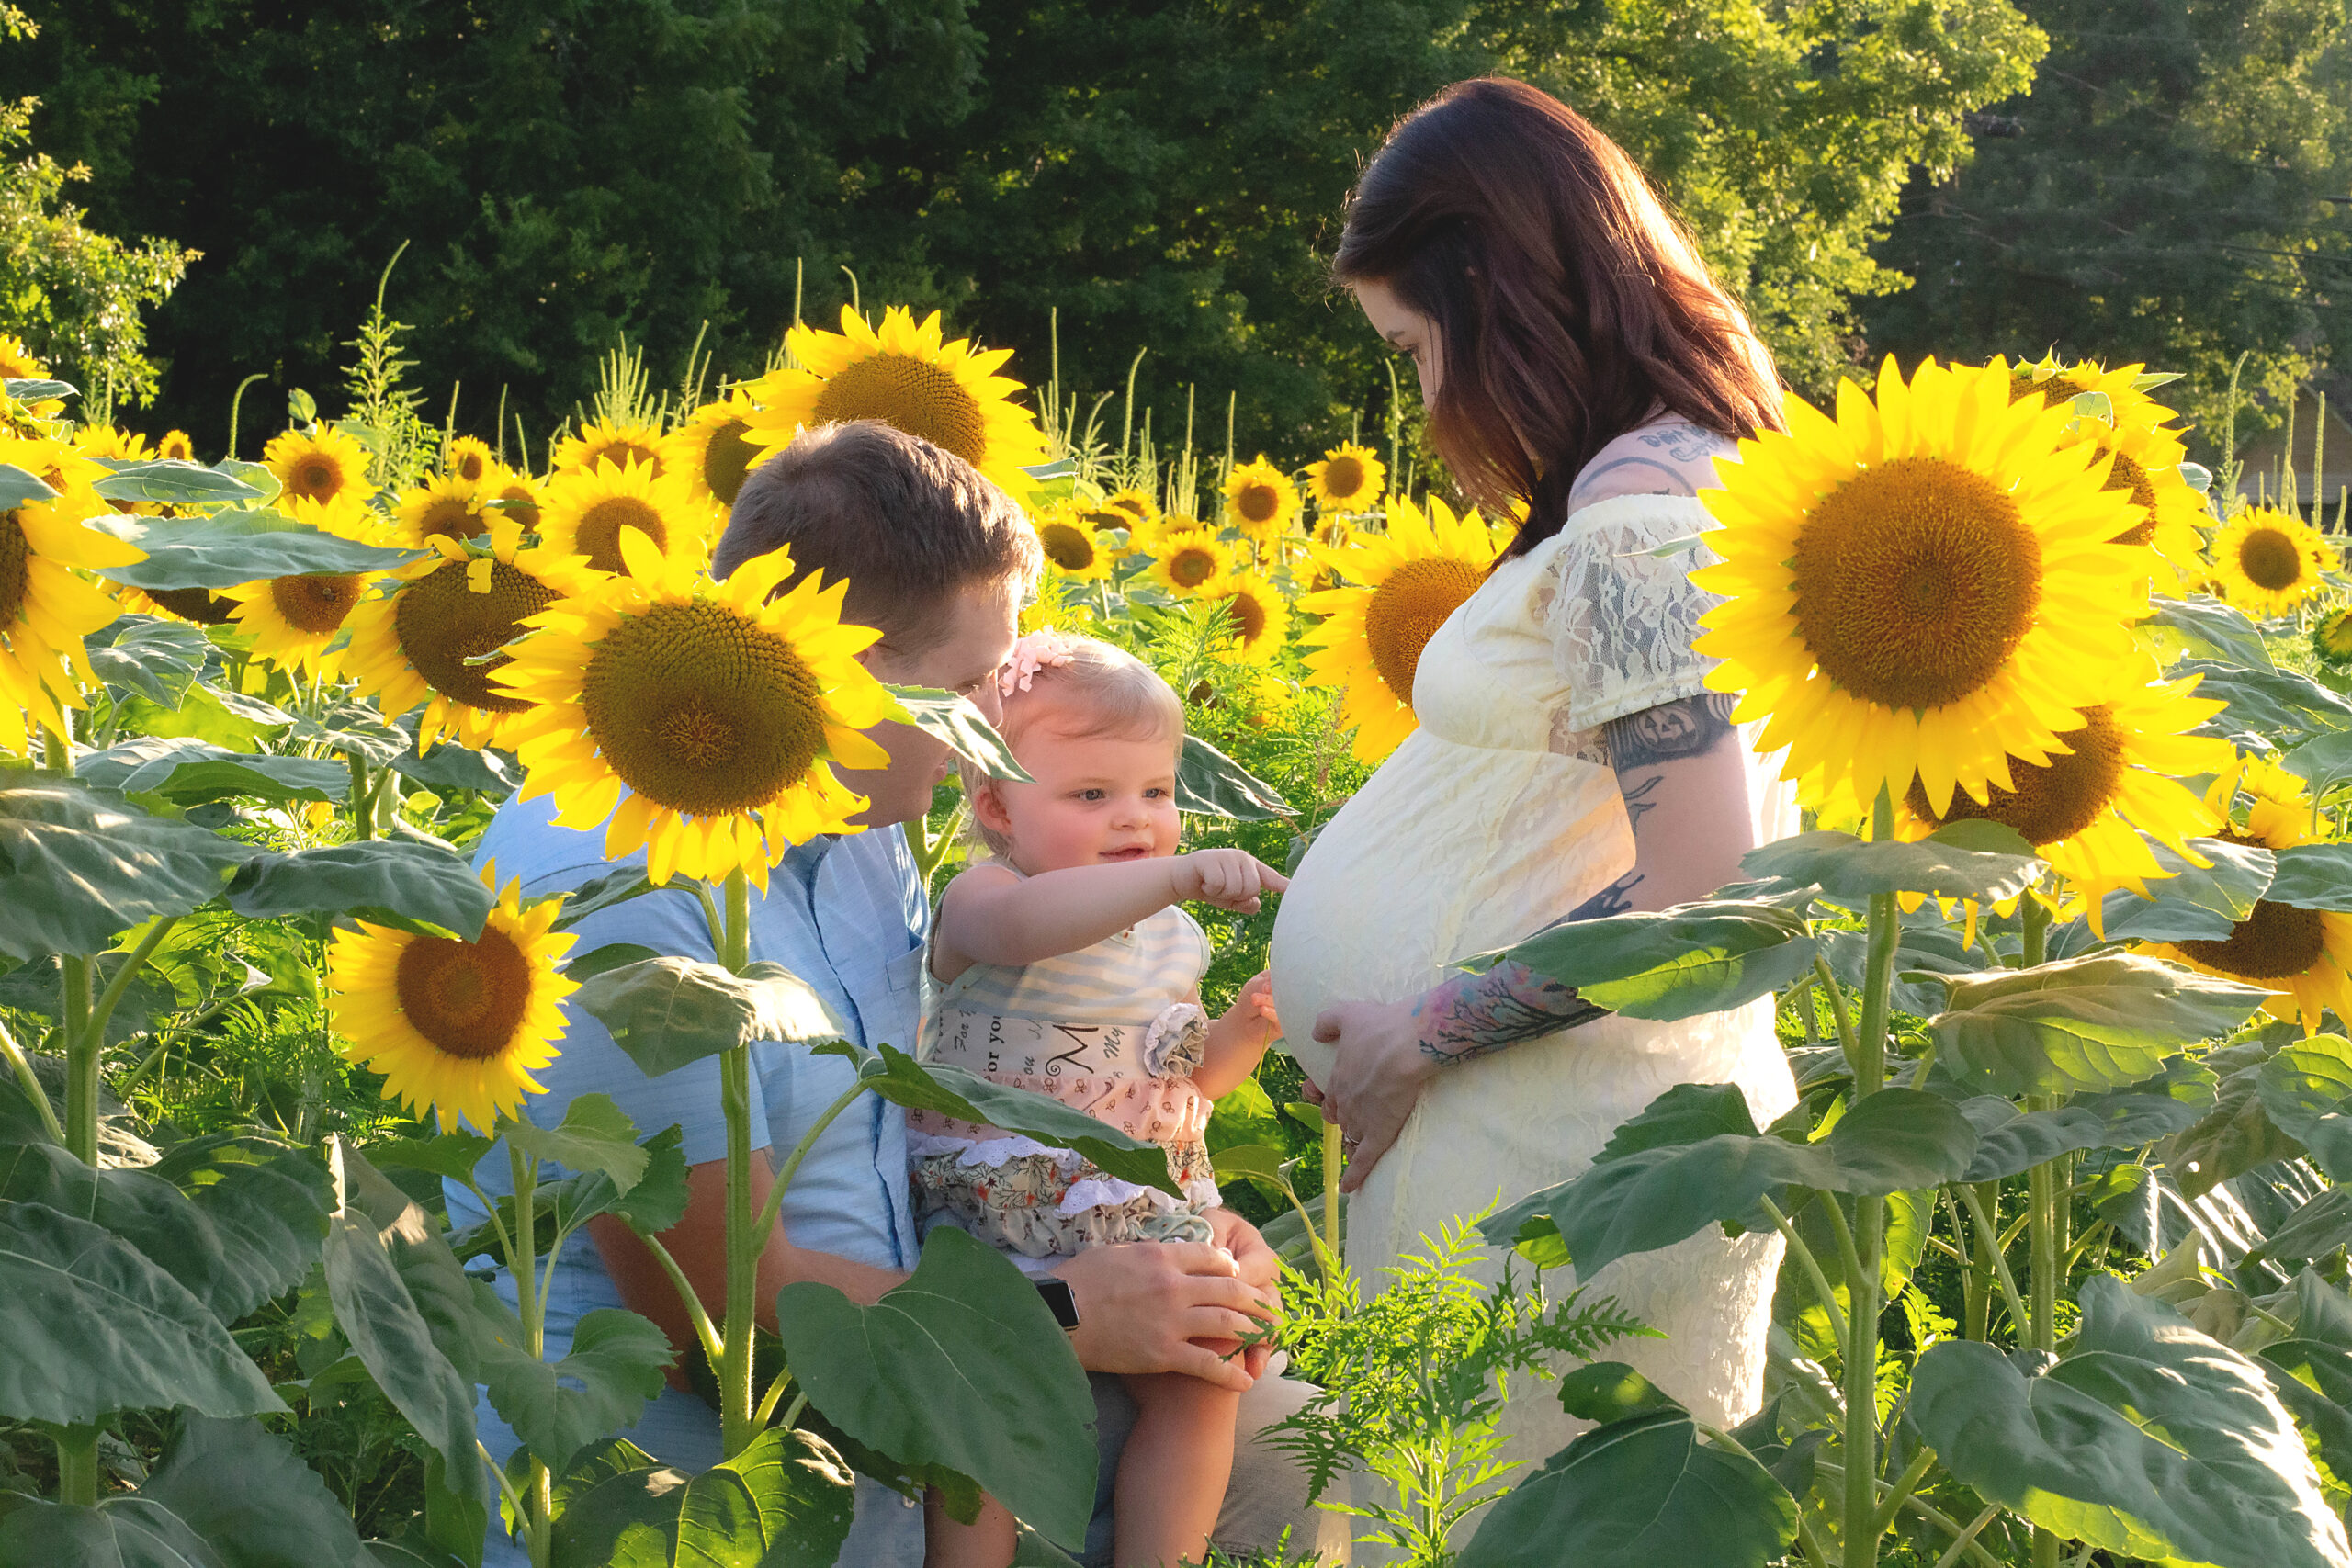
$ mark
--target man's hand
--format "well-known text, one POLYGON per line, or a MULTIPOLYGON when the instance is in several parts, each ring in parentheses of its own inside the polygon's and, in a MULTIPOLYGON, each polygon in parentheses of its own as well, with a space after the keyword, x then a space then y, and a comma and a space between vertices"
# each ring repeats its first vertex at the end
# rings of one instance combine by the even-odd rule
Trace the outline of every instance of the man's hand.
POLYGON ((1255 913, 1261 908, 1261 891, 1283 892, 1288 888, 1285 875, 1238 848, 1197 851, 1174 857, 1170 869, 1179 900, 1203 901, 1234 912, 1255 913))
MULTIPOLYGON (((1242 1281, 1259 1291, 1262 1297, 1278 1311, 1280 1307, 1279 1275, 1280 1258, 1253 1225, 1228 1209, 1218 1207, 1206 1212, 1216 1245, 1232 1256, 1242 1281)), ((1274 1348, 1270 1341, 1245 1345, 1240 1355, 1244 1369, 1252 1379, 1261 1375, 1274 1348)))
POLYGON ((1314 1039, 1337 1048, 1329 1083, 1321 1090, 1325 1120, 1341 1125, 1347 1162, 1340 1190, 1355 1193, 1396 1139, 1438 1066, 1423 1046, 1414 1003, 1349 1002, 1323 1011, 1315 1021, 1314 1039))
POLYGON ((1219 1246, 1188 1243, 1130 1243, 1091 1248, 1059 1264, 1054 1272, 1071 1288, 1081 1321, 1070 1339, 1082 1365, 1091 1371, 1117 1373, 1184 1372, 1236 1393, 1245 1391, 1255 1382, 1239 1357, 1228 1361, 1193 1340, 1248 1338, 1278 1315, 1264 1292, 1250 1285, 1234 1256, 1219 1246))

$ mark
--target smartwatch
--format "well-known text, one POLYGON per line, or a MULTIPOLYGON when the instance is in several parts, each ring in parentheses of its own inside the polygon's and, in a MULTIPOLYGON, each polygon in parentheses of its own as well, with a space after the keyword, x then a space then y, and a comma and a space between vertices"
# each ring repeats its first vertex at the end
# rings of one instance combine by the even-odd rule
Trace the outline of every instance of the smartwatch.
POLYGON ((1036 1290, 1057 1323, 1066 1332, 1074 1332, 1080 1325, 1080 1321, 1073 1292, 1064 1280, 1052 1277, 1042 1277, 1034 1280, 1036 1290))

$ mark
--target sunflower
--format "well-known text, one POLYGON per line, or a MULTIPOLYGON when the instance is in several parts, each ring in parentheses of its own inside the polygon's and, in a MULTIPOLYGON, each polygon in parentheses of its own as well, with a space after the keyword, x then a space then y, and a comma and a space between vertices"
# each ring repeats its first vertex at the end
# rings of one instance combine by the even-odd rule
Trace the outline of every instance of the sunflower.
POLYGON ((653 882, 678 873, 717 882, 739 868, 764 890, 769 868, 793 845, 826 832, 846 832, 867 802, 837 781, 831 763, 865 770, 887 765, 887 753, 862 732, 895 711, 891 696, 854 657, 880 634, 839 620, 846 579, 824 588, 817 572, 771 600, 794 566, 785 548, 758 556, 716 584, 662 555, 632 531, 621 536, 630 575, 592 581, 579 595, 542 614, 498 682, 532 709, 508 734, 528 772, 523 797, 553 795, 559 822, 582 829, 606 823, 605 855, 615 862, 643 846, 653 882))
POLYGON ((49 365, 34 355, 21 338, 13 334, 0 335, 0 379, 47 379, 51 374, 49 365))
POLYGON ((374 696, 386 717, 397 718, 420 703, 425 704, 417 736, 421 750, 447 729, 475 749, 501 739, 508 723, 530 705, 491 680, 506 657, 473 661, 494 653, 521 634, 523 621, 585 586, 585 563, 548 548, 522 549, 523 528, 509 517, 490 522, 488 554, 443 536, 431 540, 435 555, 392 572, 389 592, 363 602, 350 617, 350 644, 341 658, 365 697, 374 696))
MULTIPOLYGON (((328 965, 329 1007, 335 1029, 348 1040, 347 1058, 384 1076, 383 1098, 400 1100, 417 1114, 431 1105, 444 1132, 460 1121, 489 1133, 500 1116, 518 1116, 526 1094, 544 1091, 532 1076, 554 1061, 565 1026, 561 1001, 578 987, 556 970, 577 937, 549 930, 561 906, 560 897, 522 909, 518 878, 508 883, 473 941, 430 936, 366 922, 334 932, 328 965)), ((485 884, 496 889, 494 864, 482 871, 485 884)))
POLYGON ((1261 664, 1272 660, 1287 642, 1290 615, 1286 602, 1272 583, 1254 574, 1238 574, 1216 589, 1200 596, 1202 603, 1223 610, 1225 634, 1231 638, 1237 657, 1244 663, 1261 664))
POLYGON ((1328 450, 1323 461, 1307 466, 1308 489, 1320 512, 1358 513, 1369 510, 1378 501, 1385 482, 1385 468, 1370 448, 1351 443, 1328 450))
POLYGON ((2114 542, 2148 547, 2155 556, 2151 569, 2157 587, 2172 593, 2183 592, 2188 581, 2204 570, 2202 525, 2209 520, 2203 496, 2183 479, 2179 467, 2187 458, 2186 448, 2174 433, 2127 425, 2120 428, 2096 427, 2088 435, 2096 452, 2111 459, 2106 489, 2129 492, 2140 520, 2114 542))
POLYGON ((1150 580, 1181 597, 1210 595, 1223 586, 1235 571, 1235 557, 1231 548, 1204 529, 1163 529, 1152 547, 1153 564, 1149 570, 1150 580))
POLYGON ((550 473, 592 469, 600 460, 619 464, 634 461, 650 466, 657 475, 664 470, 662 457, 662 436, 652 424, 608 424, 592 421, 576 434, 565 438, 558 446, 550 464, 550 473))
MULTIPOLYGON (((2266 987, 2274 993, 2265 1009, 2280 1021, 2302 1022, 2306 1036, 2317 1031, 2324 1013, 2332 1008, 2342 1018, 2352 1017, 2352 912, 2305 908, 2263 898, 2222 940, 2144 945, 2144 950, 2212 975, 2266 987)), ((2207 796, 2224 824, 2217 837, 2278 852, 2310 840, 2311 802, 2301 781, 2265 758, 2248 755, 2222 771, 2207 796), (2243 825, 2234 820, 2239 795, 2247 796, 2243 825)))
POLYGON ((1935 811, 1916 774, 1898 812, 1898 837, 1921 837, 1951 820, 1987 819, 2011 827, 2029 841, 2086 904, 2094 933, 2102 936, 2102 901, 2109 890, 2122 886, 2145 899, 2147 881, 2168 875, 2148 845, 2154 838, 2199 866, 2205 863, 2186 840, 2215 831, 2222 818, 2209 804, 2177 782, 2179 776, 2214 773, 2230 765, 2233 751, 2227 741, 2188 734, 2224 705, 2193 695, 2199 678, 2168 682, 2158 679, 2153 660, 2145 661, 2101 704, 2078 711, 2076 727, 2060 730, 2056 739, 2066 748, 2039 764, 2013 757, 1982 793, 1957 789, 1944 811, 1935 811))
POLYGON ((529 476, 502 469, 494 474, 484 483, 482 500, 488 510, 516 521, 527 532, 537 533, 540 525, 542 497, 540 485, 529 476))
POLYGON ((449 443, 443 458, 443 471, 449 477, 478 485, 499 467, 489 445, 477 436, 455 436, 449 443))
POLYGON ((2088 446, 2057 447, 2070 414, 2029 399, 2012 403, 2006 372, 1924 363, 1907 386, 1890 356, 1880 374, 1875 400, 1851 381, 1841 385, 1835 422, 1792 398, 1789 429, 1741 443, 1741 462, 1720 466, 1721 487, 1702 496, 1721 525, 1706 536, 1723 561, 1690 572, 1690 581, 1726 599, 1705 615, 1697 651, 1723 660, 1706 678, 1711 688, 1744 693, 1736 718, 1770 717, 1758 750, 1790 749, 1785 772, 1815 804, 1843 779, 1862 802, 1920 780, 1932 810, 1946 811, 1957 786, 1980 798, 2015 759, 2040 765, 2137 662, 2130 623, 2146 613, 2145 554, 2110 542, 2138 522, 2127 495, 2101 489, 2108 475, 2088 446))
POLYGON ((2327 612, 2312 625, 2312 644, 2315 657, 2324 667, 2340 671, 2352 671, 2352 604, 2327 612))
POLYGON ((75 570, 127 566, 146 558, 143 550, 84 525, 84 519, 105 509, 91 487, 107 471, 61 441, 0 437, 0 462, 39 476, 60 493, 49 500, 28 502, 0 515, 0 746, 26 755, 32 725, 63 733, 62 709, 85 705, 79 685, 97 683, 85 651, 85 637, 119 617, 121 605, 114 596, 76 575, 75 570))
POLYGON ((359 441, 332 425, 322 423, 308 432, 288 430, 267 443, 262 459, 277 478, 286 497, 331 502, 349 491, 365 500, 368 491, 367 478, 368 457, 359 441))
MULTIPOLYGON (((253 638, 254 652, 291 674, 300 672, 334 677, 340 662, 330 650, 353 609, 356 607, 378 574, 362 572, 346 574, 311 574, 257 581, 225 591, 230 617, 253 638)), ((387 528, 367 506, 347 496, 330 503, 297 500, 286 508, 290 518, 339 536, 371 544, 390 544, 387 528)))
POLYGON ((836 422, 872 418, 924 439, 962 458, 1016 498, 1026 494, 1036 482, 1023 468, 1045 461, 1045 442, 1031 412, 1011 400, 1023 384, 993 373, 1010 358, 1011 350, 975 351, 967 338, 943 344, 941 316, 935 311, 919 325, 905 307, 888 308, 878 332, 844 305, 838 334, 796 324, 786 343, 799 367, 775 371, 746 390, 763 406, 752 419, 745 437, 764 455, 787 446, 799 429, 836 422))
POLYGON ((483 496, 475 481, 452 474, 429 480, 403 494, 394 513, 401 542, 413 547, 429 547, 436 537, 462 542, 480 536, 490 526, 483 496))
POLYGON ((2339 552, 2323 533, 2294 514, 2269 508, 2247 507, 2220 531, 2211 543, 2211 569, 2226 601, 2259 619, 2287 615, 2322 587, 2323 573, 2341 569, 2339 552))
POLYGON ((1093 581, 1109 575, 1112 558, 1109 547, 1079 507, 1066 502, 1031 518, 1044 555, 1058 573, 1074 581, 1093 581))
POLYGON ((1295 485, 1261 455, 1255 461, 1235 468, 1224 485, 1226 521, 1238 527, 1246 536, 1263 543, 1277 538, 1299 514, 1300 500, 1295 485))
POLYGON ((748 395, 739 390, 696 410, 691 418, 664 439, 663 458, 667 470, 684 476, 694 495, 730 508, 749 473, 766 454, 748 438, 752 417, 758 410, 748 395))
POLYGON ((712 502, 696 498, 684 479, 633 460, 623 463, 605 458, 589 468, 560 472, 548 481, 542 502, 543 543, 559 554, 582 556, 597 571, 620 572, 627 569, 618 543, 621 529, 631 526, 641 531, 662 555, 699 566, 703 561, 715 519, 712 502))
POLYGON ((1127 521, 1120 525, 1133 531, 1148 527, 1159 522, 1161 516, 1161 510, 1147 491, 1135 488, 1125 488, 1106 497, 1102 504, 1104 509, 1124 514, 1127 521))
POLYGON ((2005 358, 1996 357, 1989 368, 2009 377, 2011 400, 2024 400, 2038 394, 2045 406, 2071 408, 2075 398, 2092 391, 2107 396, 2112 414, 2110 424, 2119 431, 2154 431, 2176 418, 2175 411, 2156 401, 2142 388, 2144 380, 2163 381, 2164 378, 2146 378, 2144 365, 2138 363, 2110 370, 2094 362, 2065 363, 2048 354, 2041 361, 2009 366, 2005 358))
POLYGON ((1419 727, 1409 701, 1422 649, 1440 626, 1484 581, 1498 550, 1495 536, 1475 508, 1459 517, 1433 496, 1427 515, 1406 496, 1392 493, 1385 502, 1386 531, 1363 534, 1347 547, 1308 546, 1316 560, 1344 585, 1302 597, 1299 607, 1325 619, 1305 636, 1309 671, 1344 687, 1344 721, 1354 729, 1354 754, 1366 763, 1378 763, 1419 727))
POLYGON ((142 434, 110 426, 85 425, 77 432, 74 445, 77 451, 86 457, 147 462, 156 456, 142 434))
POLYGON ((166 433, 156 444, 156 456, 161 459, 191 462, 196 460, 191 438, 185 431, 175 429, 166 433))

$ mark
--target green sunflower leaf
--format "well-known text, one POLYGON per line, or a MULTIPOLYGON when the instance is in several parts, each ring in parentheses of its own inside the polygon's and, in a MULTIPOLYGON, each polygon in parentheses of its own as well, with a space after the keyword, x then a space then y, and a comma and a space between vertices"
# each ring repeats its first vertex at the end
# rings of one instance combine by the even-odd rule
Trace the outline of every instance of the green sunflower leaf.
POLYGON ((2194 1126, 2215 1104, 2216 1076, 2204 1067, 2177 1057, 2163 1075, 2123 1089, 2083 1095, 2068 1104, 2046 1111, 2024 1111, 2005 1097, 1984 1095, 1961 1102, 1960 1109, 1978 1130, 1979 1144, 1963 1180, 1984 1181, 2016 1175, 2065 1153, 2094 1147, 2132 1149, 2194 1126))
POLYGON ((112 472, 91 488, 107 501, 198 506, 267 499, 264 491, 233 474, 191 462, 175 459, 127 460, 97 459, 112 472))
POLYGON ((25 771, 0 781, 0 951, 23 960, 51 953, 86 956, 107 950, 121 932, 160 916, 183 916, 219 895, 227 868, 250 855, 251 849, 185 821, 152 816, 130 806, 120 794, 51 774, 25 771))
POLYGON ((781 964, 754 961, 739 976, 718 964, 679 957, 660 955, 592 976, 571 999, 605 1024, 617 1043, 648 1077, 656 1077, 691 1062, 761 1039, 799 1045, 842 1038, 845 1032, 814 990, 781 964))
POLYGON ((848 1534, 854 1512, 855 1477, 832 1447, 809 1430, 769 1428, 731 1459, 695 1475, 649 1461, 603 1475, 588 1486, 575 1466, 573 1492, 557 1521, 553 1562, 560 1568, 695 1568, 699 1565, 740 1562, 765 1568, 831 1568, 848 1534))
POLYGON ((2226 940, 2237 922, 2247 918, 2271 885, 2278 863, 2270 851, 2259 846, 2233 844, 2211 838, 2189 840, 2190 846, 2211 864, 2198 868, 2165 846, 2150 841, 2149 847, 2170 875, 2147 881, 2153 897, 2143 898, 2122 887, 2109 891, 2102 904, 2103 929, 2108 941, 2136 940, 2167 942, 2226 940))
POLYGON ((939 689, 890 685, 887 687, 898 706, 888 717, 922 729, 994 778, 1030 783, 1031 777, 1021 766, 1001 736, 967 698, 939 689))
POLYGON ((2277 872, 2264 897, 2271 902, 2325 911, 2352 911, 2352 843, 2306 843, 2277 852, 2277 872))
POLYGON ((1481 971, 1508 959, 1570 987, 1596 1004, 1633 1017, 1667 1021, 1726 1010, 1779 988, 1810 967, 1818 950, 1802 913, 1768 902, 1708 900, 1655 912, 1628 913, 1555 926, 1507 950, 1467 959, 1464 966, 1481 971))
POLYGON ((53 499, 58 492, 36 476, 15 465, 0 464, 0 508, 10 509, 30 502, 53 499))
POLYGON ((637 1143, 637 1130, 628 1115, 605 1093, 580 1094, 569 1103, 562 1122, 554 1129, 543 1128, 528 1121, 508 1121, 501 1130, 510 1145, 542 1161, 550 1161, 575 1174, 596 1173, 608 1179, 617 1196, 624 1196, 646 1172, 649 1156, 637 1143))
POLYGON ((123 566, 99 569, 99 576, 145 590, 189 588, 220 589, 263 579, 301 575, 386 572, 423 558, 426 551, 373 546, 341 537, 270 511, 231 509, 206 517, 167 518, 113 513, 92 518, 86 525, 140 547, 147 558, 123 566))
POLYGON ((138 1495, 168 1508, 232 1568, 276 1568, 297 1563, 324 1568, 365 1568, 368 1562, 349 1511, 294 1449, 251 1419, 223 1420, 190 1414, 138 1495))
POLYGON ((1798 834, 1752 850, 1743 859, 1742 867, 1751 877, 1776 877, 1818 886, 1826 896, 1847 900, 1898 891, 1995 903, 2018 895, 2044 866, 2015 829, 1988 820, 1964 819, 1945 825, 1920 840, 1866 842, 1850 834, 1824 830, 1798 834))
POLYGON ((76 775, 97 786, 118 790, 126 795, 150 795, 182 807, 231 797, 249 797, 277 805, 298 800, 341 801, 348 794, 349 772, 341 762, 315 759, 237 752, 192 737, 164 738, 141 736, 77 760, 76 775))
POLYGON ((2159 656, 2167 660, 2187 656, 2215 660, 2265 672, 2276 669, 2267 648, 2254 622, 2238 610, 2211 596, 2197 595, 2185 598, 2155 597, 2151 602, 2155 615, 2137 629, 2143 641, 2153 644, 2159 656))
POLYGON ((1180 811, 1249 821, 1277 820, 1298 814, 1274 787, 1253 775, 1228 756, 1199 736, 1185 735, 1177 770, 1177 802, 1180 811))
POLYGON ((153 616, 126 616, 85 639, 85 651, 95 674, 106 683, 135 694, 169 709, 175 709, 206 665, 213 649, 199 627, 153 616))
POLYGON ((394 915, 469 942, 479 939, 495 899, 462 856, 444 848, 405 840, 370 840, 283 853, 266 853, 249 858, 229 883, 225 898, 232 910, 251 919, 310 913, 394 915))
POLYGON ((2120 1089, 2148 1078, 2180 1047, 2230 1032, 2261 1004, 2266 990, 2200 975, 2135 954, 2110 953, 1951 980, 1948 1010, 1929 1021, 1948 1068, 1958 1080, 1982 1092, 2007 1096, 2120 1089))
POLYGON ((2279 1050, 2256 1070, 2257 1093, 2272 1124, 2301 1144, 2315 1165, 2335 1181, 2352 1179, 2352 1043, 2338 1035, 2319 1034, 2279 1050))
POLYGON ((2224 700, 2227 709, 2199 728, 2200 732, 2219 735, 2251 734, 2264 737, 2276 745, 2291 749, 2326 732, 2352 728, 2352 702, 2307 677, 2290 671, 2256 670, 2203 659, 2182 660, 2166 673, 2175 679, 2195 673, 2204 676, 2196 694, 2201 698, 2224 700))
POLYGON ((220 1568, 220 1560, 207 1542, 163 1505, 136 1495, 107 1498, 93 1508, 28 1498, 13 1501, 12 1510, 0 1517, 0 1562, 31 1564, 103 1564, 107 1568, 220 1568))
POLYGON ((490 1402, 536 1455, 560 1471, 581 1449, 638 1421, 647 1403, 661 1393, 673 1352, 663 1332, 649 1320, 623 1309, 597 1308, 579 1318, 568 1354, 550 1363, 529 1354, 518 1341, 502 1335, 482 1348, 481 1371, 490 1402))

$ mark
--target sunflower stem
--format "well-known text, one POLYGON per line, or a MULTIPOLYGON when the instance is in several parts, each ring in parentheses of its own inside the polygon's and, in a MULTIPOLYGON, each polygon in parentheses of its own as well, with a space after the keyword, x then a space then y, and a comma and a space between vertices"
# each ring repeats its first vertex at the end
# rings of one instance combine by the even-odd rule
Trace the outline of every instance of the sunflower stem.
MULTIPOLYGON (((751 1187, 750 1066, 748 1044, 721 1053, 721 1095, 727 1128, 727 1280, 725 1320, 719 1373, 723 1454, 730 1458, 746 1448, 757 1433, 752 1398, 753 1351, 752 1332, 759 1258, 763 1249, 764 1233, 752 1204, 751 1187)), ((750 906, 748 876, 741 867, 730 873, 725 886, 725 919, 717 956, 730 972, 741 974, 748 964, 750 906)))
MULTIPOLYGON (((1847 1568, 1874 1568, 1878 1555, 1878 1433, 1876 1404, 1879 1318, 1883 1306, 1880 1259, 1884 1236, 1885 1203, 1882 1195, 1857 1196, 1852 1253, 1849 1261, 1849 1331, 1845 1365, 1844 1506, 1847 1568)), ((1886 1040, 1894 963, 1901 929, 1895 894, 1873 894, 1869 906, 1867 955, 1860 1024, 1852 1035, 1850 1056, 1855 1074, 1854 1104, 1884 1089, 1886 1040)), ((1891 793, 1883 785, 1873 805, 1872 840, 1883 843, 1895 837, 1891 793)))
POLYGON ((1343 1128, 1337 1122, 1327 1121, 1322 1131, 1323 1250, 1327 1278, 1341 1256, 1340 1209, 1340 1185, 1345 1157, 1342 1144, 1343 1128))
MULTIPOLYGON (((534 1360, 544 1358, 544 1310, 536 1270, 535 1213, 537 1161, 508 1140, 507 1146, 515 1205, 514 1245, 506 1257, 517 1294, 517 1312, 525 1331, 526 1351, 534 1360)), ((531 1464, 526 1500, 526 1537, 533 1568, 548 1568, 551 1556, 552 1504, 551 1477, 547 1465, 535 1456, 531 1464)))
POLYGON ((0 1055, 5 1055, 21 1088, 41 1119, 48 1133, 61 1146, 66 1143, 66 1136, 48 1093, 40 1082, 30 1061, 4 1023, 0 1023, 0 1055))
POLYGON ((351 778, 350 799, 355 840, 364 841, 373 838, 374 796, 368 764, 357 751, 350 751, 345 754, 351 778))
POLYGON ((778 1221, 782 1201, 800 1166, 831 1122, 867 1092, 862 1082, 854 1082, 813 1123, 796 1145, 775 1174, 767 1198, 752 1228, 754 1235, 764 1236, 778 1221))
POLYGON ((67 1064, 65 1137, 67 1150, 87 1165, 96 1165, 98 1105, 102 1084, 99 1041, 87 1027, 91 1003, 91 960, 82 956, 62 956, 61 962, 63 1010, 63 1041, 67 1064))
MULTIPOLYGON (((1950 1189, 1967 1209, 1975 1226, 1977 1245, 1995 1275, 2012 1319, 2012 1334, 2021 1337, 2030 1331, 2030 1321, 2007 1263, 1996 1229, 1976 1184, 1958 1183, 1950 1189)), ((1981 1185, 1997 1190, 1997 1183, 1989 1182, 1981 1185)))
POLYGON ((99 1499, 100 1478, 97 1449, 101 1427, 93 1425, 50 1427, 59 1461, 59 1503, 69 1506, 95 1508, 99 1499))

